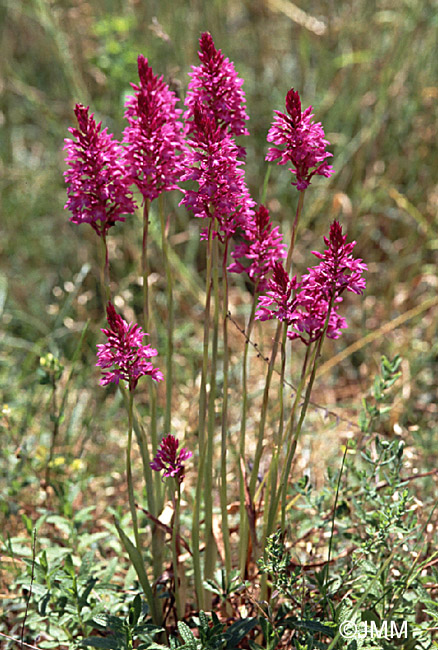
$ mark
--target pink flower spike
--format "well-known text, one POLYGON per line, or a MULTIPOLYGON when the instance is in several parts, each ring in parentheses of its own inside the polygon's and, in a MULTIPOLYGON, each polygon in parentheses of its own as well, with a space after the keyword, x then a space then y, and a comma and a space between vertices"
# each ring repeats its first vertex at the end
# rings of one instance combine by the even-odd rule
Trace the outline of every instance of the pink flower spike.
POLYGON ((102 374, 100 384, 104 386, 110 383, 118 384, 121 379, 127 381, 130 392, 134 390, 141 376, 150 375, 154 381, 162 381, 164 377, 160 370, 154 367, 149 359, 157 355, 157 351, 149 345, 143 345, 143 338, 147 335, 138 324, 128 323, 117 314, 113 305, 110 301, 107 306, 107 313, 108 329, 102 329, 107 338, 107 343, 97 345, 97 353, 98 361, 95 365, 106 370, 102 374))
POLYGON ((192 457, 193 453, 183 446, 178 453, 179 441, 172 435, 170 434, 163 439, 150 466, 153 470, 158 471, 164 470, 163 477, 175 477, 180 484, 183 481, 185 468, 183 463, 187 460, 192 457))
POLYGON ((164 191, 178 189, 176 183, 182 171, 182 153, 185 148, 182 132, 182 124, 179 120, 182 110, 175 108, 178 99, 161 77, 155 76, 143 54, 138 56, 138 72, 141 86, 131 84, 136 94, 127 97, 125 117, 129 123, 124 132, 123 142, 126 146, 126 161, 133 181, 137 186, 145 199, 154 200, 164 191))
POLYGON ((67 185, 68 198, 65 208, 73 212, 69 220, 76 224, 89 223, 99 236, 105 236, 110 228, 118 221, 124 221, 125 217, 120 215, 133 213, 136 207, 129 187, 131 183, 128 177, 121 145, 105 129, 101 130, 101 123, 96 124, 93 114, 89 115, 89 108, 76 103, 75 112, 80 128, 68 128, 74 139, 65 139, 66 161, 69 168, 64 174, 67 185))
POLYGON ((282 243, 283 237, 277 226, 273 228, 268 209, 262 205, 253 215, 248 216, 244 233, 245 240, 236 246, 235 250, 231 254, 235 261, 228 268, 229 272, 239 273, 246 272, 251 280, 256 284, 258 291, 266 290, 268 282, 267 276, 274 269, 275 263, 286 257, 286 246, 282 243))
MULTIPOLYGON (((244 162, 238 159, 238 149, 232 137, 217 127, 215 121, 201 104, 197 104, 194 113, 194 121, 196 129, 188 143, 190 148, 185 161, 185 169, 181 181, 191 180, 197 182, 198 190, 185 190, 184 197, 180 203, 193 212, 195 217, 215 219, 218 229, 213 232, 213 236, 219 236, 222 241, 232 236, 238 227, 245 229, 249 220, 252 216, 255 203, 251 198, 244 177, 244 172, 241 168, 244 162)), ((206 229, 200 236, 206 238, 206 229)))
POLYGON ((191 78, 185 102, 187 109, 184 116, 188 125, 189 134, 197 131, 198 125, 194 117, 197 104, 201 104, 204 108, 208 117, 214 121, 215 126, 223 132, 236 136, 250 134, 245 127, 245 121, 249 119, 245 109, 245 94, 241 88, 243 84, 243 80, 237 76, 233 63, 221 53, 221 49, 217 50, 210 34, 206 32, 200 36, 200 49, 198 53, 201 65, 196 67, 192 66, 191 78))
POLYGON ((273 278, 269 281, 267 294, 260 297, 256 318, 260 320, 270 320, 275 318, 288 324, 287 336, 291 339, 300 339, 306 346, 317 340, 323 335, 329 309, 330 309, 326 332, 327 337, 335 339, 341 335, 341 329, 348 327, 345 319, 338 314, 339 307, 343 300, 342 295, 345 290, 358 294, 363 293, 366 285, 365 280, 362 276, 367 267, 360 258, 354 258, 352 254, 355 242, 347 243, 339 222, 335 221, 331 225, 329 238, 323 237, 328 248, 322 253, 312 252, 320 260, 319 264, 308 269, 308 273, 298 283, 295 276, 291 281, 281 264, 277 263, 274 268, 273 278))
POLYGON ((302 113, 299 93, 292 88, 288 92, 285 100, 287 115, 278 111, 274 111, 276 117, 268 133, 267 140, 273 143, 278 147, 270 147, 265 159, 270 162, 279 159, 278 165, 282 165, 290 163, 294 166, 288 169, 295 175, 296 179, 291 182, 300 191, 305 190, 311 182, 311 178, 316 174, 328 177, 333 174, 334 170, 325 160, 333 155, 325 150, 326 146, 331 144, 326 140, 322 124, 313 122, 312 106, 310 106, 302 113), (284 148, 277 148, 284 145, 284 148))

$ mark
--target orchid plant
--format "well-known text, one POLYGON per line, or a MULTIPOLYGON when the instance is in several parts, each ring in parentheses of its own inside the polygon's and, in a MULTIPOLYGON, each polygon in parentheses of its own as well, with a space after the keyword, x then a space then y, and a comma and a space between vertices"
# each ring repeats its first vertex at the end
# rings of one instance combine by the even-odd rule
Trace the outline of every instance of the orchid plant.
MULTIPOLYGON (((134 94, 127 98, 125 117, 128 123, 119 144, 82 104, 75 105, 78 128, 70 128, 73 139, 66 140, 68 170, 65 174, 72 223, 89 223, 104 242, 103 274, 106 286, 108 327, 102 330, 108 342, 98 345, 97 364, 102 370, 101 386, 116 383, 124 394, 129 420, 126 461, 129 499, 135 543, 117 527, 143 588, 155 623, 162 623, 161 607, 144 566, 142 542, 138 524, 131 465, 132 432, 137 429, 150 509, 156 520, 163 503, 162 485, 165 480, 171 493, 174 512, 172 530, 173 584, 178 618, 184 615, 185 602, 178 584, 181 578, 179 554, 181 492, 186 472, 195 484, 191 544, 195 591, 199 609, 211 602, 203 584, 214 575, 217 551, 213 530, 214 452, 216 437, 216 407, 219 395, 217 384, 220 357, 222 377, 219 486, 224 563, 228 575, 233 567, 228 522, 227 474, 232 466, 228 456, 228 427, 229 374, 228 335, 229 284, 235 274, 245 274, 253 284, 253 303, 244 334, 248 343, 255 321, 275 320, 277 325, 267 369, 255 451, 250 472, 246 430, 248 402, 248 347, 246 343, 242 366, 242 406, 239 458, 235 471, 240 481, 239 567, 243 577, 248 570, 249 548, 257 559, 264 551, 264 541, 278 523, 285 528, 288 478, 309 402, 324 339, 337 339, 348 324, 340 312, 345 293, 363 294, 366 263, 352 255, 356 242, 349 242, 337 220, 330 225, 324 252, 312 252, 319 262, 300 277, 289 275, 305 194, 316 175, 329 178, 335 171, 327 162, 331 155, 322 125, 313 121, 312 106, 302 110, 300 94, 292 87, 285 98, 286 114, 277 110, 266 140, 271 144, 265 160, 291 165, 292 183, 299 194, 289 247, 265 205, 257 206, 244 179, 245 150, 235 138, 249 135, 243 83, 231 61, 216 47, 209 32, 200 36, 199 65, 192 68, 184 110, 177 107, 178 99, 161 77, 155 76, 145 56, 138 56, 139 84, 132 84, 134 94), (161 199, 164 193, 177 189, 183 194, 180 204, 205 223, 199 236, 205 241, 206 273, 203 353, 199 399, 197 469, 190 462, 195 452, 184 447, 170 431, 172 406, 173 328, 172 274, 161 199), (112 305, 106 237, 111 226, 135 212, 134 189, 142 196, 143 220, 142 272, 144 293, 143 326, 125 322, 112 305), (151 361, 158 351, 143 343, 149 324, 148 267, 148 229, 151 202, 159 199, 168 309, 166 368, 164 375, 151 361), (280 342, 283 350, 280 389, 281 405, 266 485, 263 528, 257 526, 254 503, 259 466, 265 447, 265 429, 272 375, 280 342), (158 445, 155 416, 148 441, 134 407, 134 396, 143 375, 167 385, 162 441, 158 445), (306 349, 295 397, 291 405, 283 397, 286 345, 302 342, 306 349), (157 484, 150 470, 163 475, 157 484), (206 550, 201 558, 201 540, 206 550)), ((158 543, 152 545, 154 561, 160 564, 158 543)), ((155 390, 151 387, 151 404, 156 400, 155 390)), ((153 541, 158 531, 152 526, 153 541)))

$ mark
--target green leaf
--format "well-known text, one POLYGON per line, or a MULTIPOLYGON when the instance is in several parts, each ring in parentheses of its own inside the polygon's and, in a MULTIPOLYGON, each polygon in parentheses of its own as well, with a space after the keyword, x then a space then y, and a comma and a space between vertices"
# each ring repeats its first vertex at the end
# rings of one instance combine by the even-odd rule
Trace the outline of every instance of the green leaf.
POLYGON ((230 626, 227 630, 224 635, 227 640, 227 644, 226 648, 230 650, 239 644, 242 639, 257 625, 257 618, 248 618, 241 620, 237 621, 230 626))
POLYGON ((81 646, 89 646, 97 648, 101 648, 107 650, 121 650, 120 641, 114 637, 88 637, 81 642, 81 646))
POLYGON ((2 272, 0 275, 0 317, 2 314, 4 309, 5 301, 6 303, 7 290, 8 284, 6 276, 2 272))
POLYGON ((140 583, 146 596, 154 622, 157 623, 157 618, 154 597, 145 569, 142 557, 140 553, 122 529, 116 519, 115 521, 114 519, 116 528, 125 549, 128 554, 137 574, 140 583))
POLYGON ((217 595, 222 596, 222 591, 214 581, 210 579, 207 579, 203 581, 204 588, 217 595))
POLYGON ((142 608, 141 602, 141 598, 139 594, 137 594, 134 599, 129 609, 128 621, 131 626, 136 626, 141 614, 142 608))
POLYGON ((178 625, 178 629, 179 633, 185 644, 186 650, 197 650, 197 645, 196 640, 191 630, 187 624, 179 620, 178 625))
POLYGON ((75 572, 73 564, 72 556, 68 553, 65 557, 64 562, 64 568, 66 572, 71 578, 75 578, 75 572))

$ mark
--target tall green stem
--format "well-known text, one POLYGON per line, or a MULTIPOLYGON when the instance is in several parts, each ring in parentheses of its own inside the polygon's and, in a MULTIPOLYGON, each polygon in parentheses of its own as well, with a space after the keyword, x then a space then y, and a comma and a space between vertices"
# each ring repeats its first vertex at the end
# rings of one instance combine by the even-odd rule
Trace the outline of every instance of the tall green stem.
POLYGON ((223 300, 223 309, 222 313, 223 325, 223 389, 221 435, 221 473, 220 496, 222 523, 222 531, 224 543, 225 565, 227 576, 231 571, 231 553, 229 535, 227 504, 227 449, 228 427, 227 417, 228 401, 228 374, 229 366, 228 343, 228 279, 227 268, 228 246, 229 241, 227 237, 222 262, 223 300))
MULTIPOLYGON (((128 439, 126 451, 126 466, 128 493, 129 504, 133 525, 135 544, 136 553, 140 561, 142 557, 136 506, 135 501, 132 475, 131 458, 133 423, 133 391, 129 390, 128 413, 128 439)), ((142 566, 141 576, 142 578, 142 584, 154 622, 160 621, 160 619, 150 583, 146 572, 142 566)))
MULTIPOLYGON (((148 333, 150 324, 149 285, 148 243, 149 223, 150 200, 145 198, 143 210, 143 228, 142 245, 141 262, 143 285, 143 319, 144 331, 148 333)), ((161 574, 162 566, 162 553, 164 538, 163 531, 153 523, 152 528, 152 552, 154 559, 154 575, 157 579, 161 574)), ((150 412, 151 416, 150 431, 150 435, 152 446, 152 453, 155 454, 158 446, 157 423, 157 388, 155 383, 152 379, 150 382, 150 412)), ((154 500, 156 508, 155 516, 159 515, 163 506, 164 495, 161 481, 159 475, 153 476, 154 484, 154 500)), ((168 380, 166 386, 166 392, 171 384, 168 380)))
MULTIPOLYGON (((208 401, 207 453, 206 457, 205 480, 205 552, 204 579, 213 579, 216 560, 217 548, 213 533, 213 460, 216 414, 216 382, 218 355, 219 323, 219 286, 218 263, 218 241, 216 237, 212 243, 212 275, 213 297, 213 326, 211 359, 209 383, 210 387, 208 401)), ((211 591, 205 591, 204 596, 206 608, 210 609, 212 596, 211 591)))
MULTIPOLYGON (((282 328, 282 323, 278 322, 267 373, 266 378, 260 417, 258 437, 252 473, 250 483, 250 491, 251 497, 254 495, 260 462, 263 450, 264 433, 269 399, 269 392, 282 328)), ((297 231, 302 210, 304 198, 304 191, 299 193, 299 198, 295 217, 292 229, 291 240, 286 263, 286 273, 290 272, 293 251, 295 244, 297 231)))
POLYGON ((140 542, 138 529, 137 510, 136 510, 132 477, 131 458, 133 423, 133 391, 129 390, 128 415, 128 441, 126 451, 126 464, 128 492, 129 503, 132 519, 134 532, 134 536, 137 548, 140 549, 140 542))
MULTIPOLYGON (((245 334, 245 343, 242 370, 242 404, 239 451, 239 457, 244 463, 245 459, 246 437, 246 427, 247 405, 248 399, 247 392, 248 362, 249 342, 253 327, 258 295, 258 281, 257 283, 254 292, 250 316, 245 334)), ((244 579, 248 553, 248 543, 249 537, 248 522, 246 517, 244 475, 242 469, 240 469, 239 476, 239 489, 240 493, 239 506, 240 521, 239 536, 239 565, 242 579, 244 579)), ((238 463, 240 468, 241 462, 238 463)))
POLYGON ((271 461, 269 468, 265 497, 264 520, 263 533, 261 541, 261 548, 264 548, 266 537, 270 534, 272 525, 271 520, 272 519, 271 510, 267 505, 271 503, 276 492, 277 485, 279 456, 281 452, 281 446, 283 437, 284 423, 284 387, 286 364, 287 324, 284 322, 281 350, 281 365, 279 391, 279 413, 278 420, 279 420, 277 432, 274 443, 271 461))
POLYGON ((172 553, 173 561, 174 583, 174 592, 177 615, 177 620, 182 620, 184 616, 184 608, 180 598, 179 579, 178 545, 179 533, 180 511, 180 498, 181 492, 179 479, 175 478, 176 486, 173 499, 174 503, 174 512, 172 528, 172 553))
POLYGON ((173 375, 173 340, 174 318, 173 289, 173 283, 168 254, 168 244, 164 208, 163 195, 161 194, 158 199, 159 205, 162 236, 162 246, 166 279, 167 313, 167 329, 166 352, 166 405, 164 421, 164 433, 170 433, 171 425, 172 399, 173 375))
POLYGON ((142 248, 141 261, 143 285, 143 319, 144 331, 148 332, 149 318, 149 292, 148 283, 149 269, 147 253, 148 234, 149 224, 149 211, 150 203, 149 199, 145 199, 143 211, 143 227, 142 248))
MULTIPOLYGON (((285 523, 287 485, 288 479, 298 440, 309 404, 318 364, 330 317, 336 295, 334 290, 330 301, 323 329, 321 336, 318 340, 311 360, 311 370, 303 404, 300 414, 296 429, 294 431, 294 409, 292 410, 285 439, 289 439, 287 455, 286 460, 281 477, 279 489, 276 501, 276 507, 277 509, 281 491, 282 497, 282 504, 281 525, 284 530, 285 523)), ((306 375, 303 371, 301 383, 305 380, 306 375)), ((298 400, 298 391, 295 399, 298 400)))
POLYGON ((109 264, 109 258, 107 242, 105 233, 100 237, 101 243, 101 256, 102 260, 100 272, 102 291, 104 297, 107 304, 111 299, 110 283, 109 264))
POLYGON ((210 221, 207 245, 206 260, 206 300, 204 314, 203 355, 199 403, 198 432, 199 464, 199 468, 196 487, 192 526, 192 545, 195 585, 198 606, 199 610, 203 608, 204 596, 200 558, 199 546, 200 508, 204 484, 205 450, 205 444, 206 398, 206 389, 208 365, 209 336, 210 324, 211 283, 212 265, 212 257, 211 253, 212 245, 212 225, 210 221))

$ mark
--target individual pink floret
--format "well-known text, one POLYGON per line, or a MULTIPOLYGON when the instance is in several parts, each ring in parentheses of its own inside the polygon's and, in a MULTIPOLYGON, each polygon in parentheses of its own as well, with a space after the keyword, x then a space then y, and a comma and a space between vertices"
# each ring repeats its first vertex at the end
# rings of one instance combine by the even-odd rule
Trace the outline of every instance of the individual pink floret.
POLYGON ((150 466, 153 470, 158 471, 164 470, 163 477, 175 477, 180 484, 184 478, 184 462, 193 456, 192 452, 183 447, 178 453, 179 441, 172 435, 170 434, 163 439, 150 466))
POLYGON ((124 129, 123 142, 125 146, 125 157, 132 180, 137 186, 145 199, 154 200, 164 191, 177 189, 176 183, 182 171, 182 153, 185 147, 182 131, 182 124, 179 120, 182 111, 176 108, 178 99, 161 77, 155 76, 144 55, 138 55, 138 70, 140 85, 131 84, 136 94, 127 97, 125 116, 129 125, 124 129))
POLYGON ((103 371, 100 384, 104 386, 110 383, 118 384, 120 380, 125 380, 128 384, 130 391, 134 390, 140 377, 147 375, 157 382, 164 379, 163 375, 159 369, 154 367, 149 359, 157 355, 157 351, 149 345, 143 345, 143 338, 149 334, 143 332, 141 327, 137 324, 133 323, 128 324, 121 316, 117 314, 113 305, 110 301, 107 306, 107 313, 108 329, 102 329, 107 338, 107 343, 97 345, 97 353, 98 361, 96 365, 104 369, 111 369, 103 371))
POLYGON ((298 92, 292 88, 287 94, 285 103, 288 115, 274 110, 276 117, 268 133, 267 140, 278 146, 269 148, 265 159, 270 162, 279 159, 278 165, 293 163, 289 170, 297 177, 291 182, 300 191, 305 190, 310 183, 311 179, 315 174, 329 177, 335 171, 325 160, 333 155, 325 150, 326 146, 331 144, 326 140, 322 124, 313 122, 312 106, 310 106, 302 113, 301 102, 298 92))
POLYGON ((75 112, 80 128, 68 128, 75 139, 65 139, 66 159, 69 168, 64 174, 67 185, 68 198, 65 208, 73 212, 69 220, 76 224, 89 223, 100 236, 105 236, 110 228, 118 221, 125 221, 124 214, 133 213, 136 207, 129 187, 131 183, 128 177, 123 155, 123 148, 105 129, 101 130, 101 122, 96 124, 93 114, 89 115, 89 108, 76 103, 75 112))

